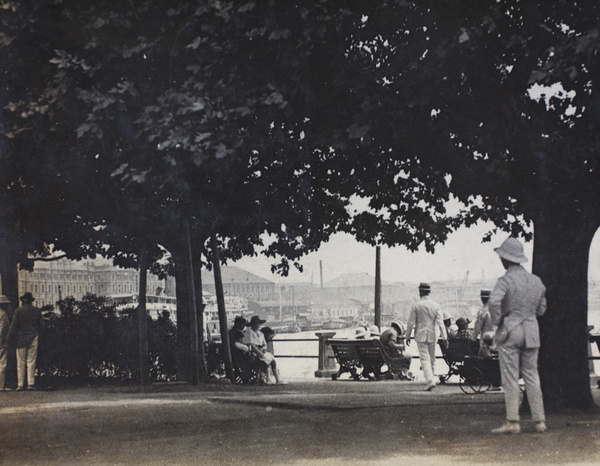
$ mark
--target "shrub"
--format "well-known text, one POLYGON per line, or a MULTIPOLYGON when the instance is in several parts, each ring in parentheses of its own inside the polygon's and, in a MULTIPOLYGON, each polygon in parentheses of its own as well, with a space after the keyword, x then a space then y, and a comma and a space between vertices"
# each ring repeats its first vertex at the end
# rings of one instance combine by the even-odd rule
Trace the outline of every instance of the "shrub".
MULTIPOLYGON (((87 293, 81 300, 69 297, 58 302, 56 311, 50 306, 43 307, 44 327, 41 332, 38 356, 38 370, 41 377, 98 378, 123 380, 132 379, 139 379, 139 342, 137 309, 128 309, 119 313, 114 305, 107 305, 106 298, 87 293)), ((164 315, 155 320, 148 317, 148 335, 150 374, 151 380, 173 380, 176 376, 176 333, 174 324, 164 315)))

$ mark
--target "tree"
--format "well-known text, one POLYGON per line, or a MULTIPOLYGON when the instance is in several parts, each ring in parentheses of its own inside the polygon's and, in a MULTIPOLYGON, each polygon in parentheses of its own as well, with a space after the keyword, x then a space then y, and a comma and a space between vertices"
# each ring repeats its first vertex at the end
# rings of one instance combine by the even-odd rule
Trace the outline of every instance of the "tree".
MULTIPOLYGON (((286 66, 306 61, 311 48, 298 49, 305 39, 295 35, 296 21, 306 10, 281 8, 273 2, 250 2, 239 7, 235 2, 180 2, 175 8, 153 2, 143 2, 125 7, 107 2, 76 2, 39 2, 31 27, 31 38, 47 28, 42 20, 51 13, 54 26, 44 49, 54 53, 42 60, 55 66, 49 85, 35 85, 34 110, 23 112, 33 104, 15 100, 10 117, 21 122, 13 127, 30 128, 46 128, 44 157, 54 152, 59 139, 67 160, 77 160, 92 176, 84 215, 74 193, 68 199, 74 211, 101 232, 95 236, 111 246, 107 253, 121 262, 133 259, 136 240, 151 244, 147 232, 172 253, 180 265, 188 259, 186 242, 175 234, 191 222, 195 234, 205 240, 216 233, 224 240, 223 259, 254 253, 265 233, 275 239, 266 246, 265 254, 285 256, 280 270, 287 272, 289 257, 293 260, 314 249, 335 230, 340 214, 345 214, 345 201, 329 193, 307 168, 317 164, 319 157, 298 142, 304 137, 295 127, 305 114, 290 114, 291 102, 304 106, 303 95, 295 90, 297 80, 289 81, 286 66), (258 63, 277 64, 280 71, 266 76, 258 63), (139 206, 154 206, 154 216, 139 206), (281 63, 276 60, 284 51, 287 55, 281 63)), ((193 321, 180 314, 177 321, 184 327, 193 327, 193 321)), ((182 288, 190 267, 177 280, 182 288)))
POLYGON ((0 54, 5 65, 0 92, 0 104, 2 108, 0 123, 0 159, 3 168, 0 174, 0 270, 3 291, 14 302, 18 302, 18 266, 31 270, 34 264, 30 257, 46 257, 54 250, 65 251, 72 260, 94 255, 98 250, 95 223, 90 222, 87 207, 102 186, 90 182, 95 168, 84 162, 78 153, 78 144, 65 145, 64 133, 48 116, 48 86, 55 67, 50 61, 55 55, 53 46, 64 37, 59 24, 54 21, 54 2, 35 2, 26 10, 16 3, 6 2, 3 6, 3 29, 0 44, 0 54))
POLYGON ((403 244, 414 250, 422 244, 432 251, 457 225, 492 220, 499 229, 534 240, 533 270, 547 284, 548 312, 541 320, 540 370, 547 409, 592 408, 587 356, 587 270, 591 240, 600 225, 598 159, 598 43, 600 11, 596 2, 487 2, 467 1, 393 2, 374 6, 361 19, 347 45, 347 53, 341 57, 335 46, 323 48, 323 82, 318 115, 327 125, 313 124, 314 137, 335 148, 331 156, 331 181, 340 177, 349 181, 342 194, 353 192, 370 200, 370 211, 357 214, 350 228, 362 239, 374 243, 403 244), (466 206, 456 216, 446 213, 445 202, 455 197, 466 206))

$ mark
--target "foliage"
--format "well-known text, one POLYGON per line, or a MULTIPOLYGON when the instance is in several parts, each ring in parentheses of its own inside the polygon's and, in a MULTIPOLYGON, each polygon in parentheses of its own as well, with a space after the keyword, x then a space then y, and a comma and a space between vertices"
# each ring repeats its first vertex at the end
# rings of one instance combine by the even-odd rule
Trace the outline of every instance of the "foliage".
POLYGON ((318 99, 330 125, 312 128, 327 146, 333 146, 331 183, 341 177, 349 183, 343 192, 352 191, 369 201, 371 210, 355 216, 354 231, 368 240, 407 245, 414 250, 423 242, 430 250, 459 224, 469 225, 479 220, 492 220, 502 230, 525 234, 524 225, 554 214, 556 209, 584 208, 591 217, 591 228, 598 228, 600 217, 594 207, 600 188, 598 168, 597 97, 594 91, 598 74, 598 5, 594 2, 449 1, 389 2, 374 7, 348 41, 347 58, 339 56, 335 47, 322 51, 329 66, 323 71, 336 85, 325 86, 318 99), (455 220, 450 218, 443 202, 455 198, 467 205, 455 220))
MULTIPOLYGON (((107 305, 105 298, 90 294, 79 300, 69 297, 58 302, 58 311, 49 310, 44 313, 44 327, 40 337, 38 368, 42 377, 128 379, 139 379, 139 354, 137 310, 126 310, 121 313, 117 312, 114 305, 107 305)), ((175 354, 176 338, 174 325, 167 316, 161 316, 156 320, 148 319, 148 335, 150 359, 150 379, 155 381, 160 380, 173 380, 176 375, 175 354)))
POLYGON ((501 230, 534 239, 533 271, 547 284, 548 312, 540 321, 542 333, 540 364, 546 406, 554 410, 566 407, 588 408, 593 407, 587 365, 587 270, 591 240, 600 226, 600 197, 598 111, 600 8, 597 2, 485 1, 476 0, 407 2, 398 0, 375 5, 347 42, 347 55, 340 57, 335 47, 323 49, 330 84, 320 93, 321 111, 332 125, 314 127, 315 138, 332 148, 330 182, 343 178, 341 194, 352 192, 368 201, 370 208, 354 216, 351 228, 358 237, 374 243, 402 244, 414 250, 422 244, 431 251, 458 225, 490 220, 501 230), (446 200, 459 199, 465 207, 453 217, 446 209, 446 200))
POLYGON ((280 270, 318 246, 337 230, 351 231, 360 241, 434 250, 457 226, 491 219, 499 229, 531 237, 525 228, 534 224, 534 269, 548 285, 549 309, 543 324, 542 370, 547 393, 575 406, 591 404, 585 342, 587 264, 591 239, 600 224, 598 161, 598 2, 589 1, 526 2, 519 0, 319 1, 294 5, 268 0, 247 1, 187 0, 173 4, 149 1, 124 4, 104 1, 67 0, 36 3, 30 12, 12 3, 9 33, 2 41, 10 92, 1 91, 8 125, 3 125, 2 154, 11 166, 3 188, 11 222, 21 221, 22 251, 33 251, 52 243, 79 255, 97 246, 97 225, 115 240, 115 256, 128 256, 139 238, 176 249, 182 225, 189 220, 200 245, 216 231, 226 259, 255 254, 267 235, 264 254, 284 257, 280 270), (370 209, 351 213, 352 200, 367 200, 370 209), (447 201, 457 199, 466 205, 457 213, 447 211, 447 201), (40 69, 20 82, 21 73, 35 66, 40 69), (551 371, 557 364, 570 369, 558 375, 551 371), (537 100, 529 94, 535 90, 547 93, 537 100))

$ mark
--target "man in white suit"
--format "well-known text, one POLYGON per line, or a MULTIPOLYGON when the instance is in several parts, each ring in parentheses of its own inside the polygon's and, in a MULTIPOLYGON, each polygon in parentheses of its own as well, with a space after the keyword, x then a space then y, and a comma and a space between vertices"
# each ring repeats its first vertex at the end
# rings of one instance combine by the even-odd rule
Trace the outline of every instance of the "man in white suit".
POLYGON ((414 338, 417 343, 421 365, 424 375, 426 383, 425 391, 431 391, 436 385, 434 378, 435 352, 435 348, 438 337, 436 330, 439 329, 441 339, 447 342, 447 335, 445 326, 443 322, 443 315, 439 304, 433 300, 429 296, 431 289, 429 284, 425 283, 420 283, 419 288, 420 300, 412 306, 408 321, 406 333, 406 343, 410 344, 412 330, 415 329, 415 333, 414 338))
POLYGON ((515 238, 508 238, 501 246, 495 249, 501 260, 506 272, 497 282, 491 294, 488 304, 493 323, 498 326, 494 340, 499 356, 502 386, 505 392, 506 416, 506 423, 499 428, 493 429, 492 433, 520 433, 519 415, 520 389, 518 383, 519 377, 523 378, 536 432, 546 432, 544 407, 537 365, 540 342, 537 317, 544 314, 546 309, 545 287, 540 278, 526 271, 521 264, 527 261, 524 252, 522 243, 515 238))

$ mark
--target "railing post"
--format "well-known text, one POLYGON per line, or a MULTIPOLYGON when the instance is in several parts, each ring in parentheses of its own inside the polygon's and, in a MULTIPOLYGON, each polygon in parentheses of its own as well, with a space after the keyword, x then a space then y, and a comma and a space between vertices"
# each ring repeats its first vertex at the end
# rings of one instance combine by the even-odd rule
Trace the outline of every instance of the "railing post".
POLYGON ((327 341, 334 336, 337 332, 317 332, 315 333, 319 340, 318 369, 315 373, 315 377, 329 377, 337 372, 333 351, 327 341))

